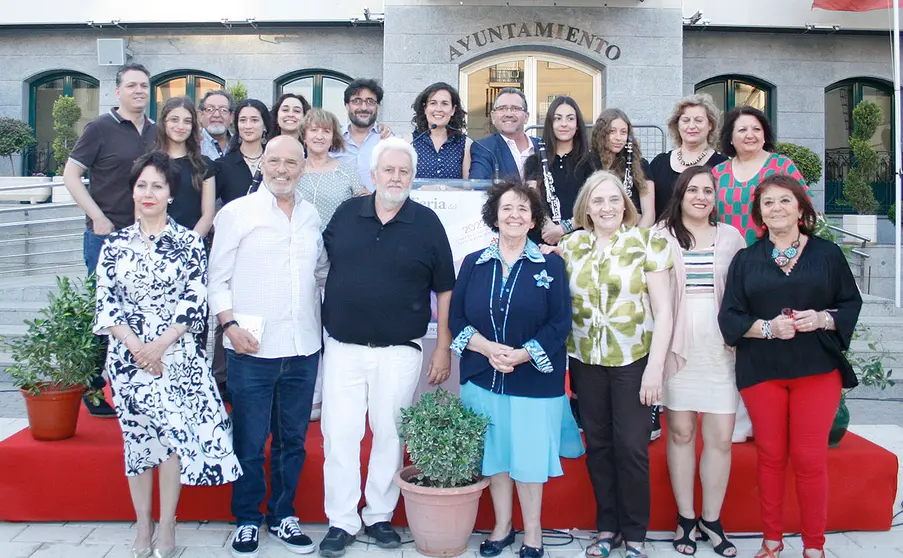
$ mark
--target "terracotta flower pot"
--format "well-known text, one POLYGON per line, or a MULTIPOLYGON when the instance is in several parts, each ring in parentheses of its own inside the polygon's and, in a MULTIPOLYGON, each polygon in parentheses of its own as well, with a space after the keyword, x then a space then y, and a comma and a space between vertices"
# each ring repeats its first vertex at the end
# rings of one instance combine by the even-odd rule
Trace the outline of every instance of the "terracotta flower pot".
POLYGON ((36 396, 24 390, 20 390, 25 400, 30 430, 34 439, 41 441, 53 441, 66 439, 73 436, 76 429, 81 398, 85 390, 84 386, 65 388, 58 386, 49 386, 36 396))
POLYGON ((475 524, 481 492, 489 485, 489 479, 485 478, 473 485, 455 488, 441 488, 425 487, 412 484, 407 480, 419 473, 413 465, 404 468, 395 475, 395 482, 400 487, 404 498, 407 518, 418 552, 428 556, 445 557, 461 555, 466 549, 468 541, 475 524))

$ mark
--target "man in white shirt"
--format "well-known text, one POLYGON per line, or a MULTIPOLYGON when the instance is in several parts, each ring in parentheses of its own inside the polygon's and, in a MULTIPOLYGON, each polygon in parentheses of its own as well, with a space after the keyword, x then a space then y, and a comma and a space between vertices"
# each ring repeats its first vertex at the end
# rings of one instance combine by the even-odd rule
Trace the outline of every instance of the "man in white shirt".
POLYGON ((497 179, 523 181, 525 161, 535 152, 537 139, 526 135, 525 126, 529 116, 526 98, 521 90, 509 87, 501 89, 494 100, 491 119, 498 132, 479 141, 487 149, 475 149, 471 151, 472 160, 469 177, 473 179, 497 179))
POLYGON ((264 187, 225 206, 215 218, 216 235, 210 258, 209 296, 211 311, 216 314, 224 330, 228 374, 227 385, 231 397, 235 452, 245 473, 233 486, 231 509, 238 525, 232 541, 233 556, 256 556, 258 551, 258 528, 265 519, 270 534, 295 554, 311 553, 315 548, 310 538, 302 533, 292 505, 305 457, 304 443, 310 415, 321 344, 320 294, 318 282, 324 284, 328 265, 320 231, 320 220, 314 206, 303 200, 295 189, 303 172, 304 157, 300 142, 285 135, 269 141, 262 159, 264 187), (270 485, 272 491, 265 518, 258 508, 265 498, 264 445, 272 433, 270 485))

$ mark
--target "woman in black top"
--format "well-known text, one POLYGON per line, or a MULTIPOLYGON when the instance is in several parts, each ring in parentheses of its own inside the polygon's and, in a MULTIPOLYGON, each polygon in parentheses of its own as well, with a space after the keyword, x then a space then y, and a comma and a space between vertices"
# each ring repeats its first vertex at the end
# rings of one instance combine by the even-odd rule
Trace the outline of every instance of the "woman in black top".
POLYGON ((863 301, 842 251, 833 243, 813 235, 817 217, 806 192, 795 178, 775 174, 762 181, 753 195, 752 221, 765 232, 757 242, 739 252, 730 266, 718 322, 727 345, 736 346, 736 381, 753 423, 758 457, 759 496, 764 529, 763 546, 756 557, 776 558, 782 549, 784 483, 788 456, 793 463, 800 504, 804 557, 822 557, 827 516, 827 458, 828 436, 839 402, 842 388, 856 387, 858 379, 842 352, 848 349, 863 301))
POLYGON ((546 161, 544 165, 541 153, 536 153, 525 162, 525 176, 528 184, 538 184, 546 214, 544 225, 530 232, 530 238, 535 242, 556 245, 563 235, 573 230, 573 207, 579 191, 586 179, 593 171, 589 155, 589 148, 583 116, 575 100, 567 96, 560 96, 553 101, 548 109, 543 129, 542 140, 545 147, 546 161), (557 200, 560 212, 556 221, 552 219, 553 213, 550 200, 557 200), (545 173, 546 169, 551 175, 551 184, 546 184, 545 173))
POLYGON ((227 154, 216 161, 216 176, 217 196, 224 205, 247 194, 256 177, 258 184, 260 179, 259 169, 264 149, 264 139, 271 128, 270 114, 262 102, 255 99, 246 99, 238 103, 235 113, 236 132, 231 141, 227 154))
POLYGON ((591 133, 591 147, 594 170, 605 170, 613 173, 622 181, 632 202, 640 215, 639 226, 647 228, 652 227, 656 220, 655 205, 655 190, 648 161, 643 157, 639 143, 635 137, 631 122, 625 113, 619 109, 606 109, 598 116, 591 133))
POLYGON ((283 135, 289 135, 297 139, 303 143, 301 136, 301 124, 304 117, 310 109, 311 105, 302 95, 294 93, 284 93, 277 100, 273 107, 271 114, 271 121, 273 125, 268 135, 269 139, 283 135))
POLYGON ((160 119, 163 125, 157 127, 157 137, 155 149, 165 151, 174 161, 179 171, 179 182, 167 212, 177 223, 198 233, 202 238, 206 238, 210 231, 214 217, 216 192, 214 162, 201 154, 200 147, 201 133, 196 111, 193 102, 187 97, 175 97, 167 100, 163 107, 160 119))
POLYGON ((681 99, 676 106, 668 123, 668 128, 675 146, 673 150, 657 155, 650 164, 650 179, 654 182, 656 215, 660 217, 671 199, 674 185, 680 173, 693 166, 704 166, 713 167, 729 158, 714 149, 718 134, 721 113, 708 94, 695 94, 681 99))

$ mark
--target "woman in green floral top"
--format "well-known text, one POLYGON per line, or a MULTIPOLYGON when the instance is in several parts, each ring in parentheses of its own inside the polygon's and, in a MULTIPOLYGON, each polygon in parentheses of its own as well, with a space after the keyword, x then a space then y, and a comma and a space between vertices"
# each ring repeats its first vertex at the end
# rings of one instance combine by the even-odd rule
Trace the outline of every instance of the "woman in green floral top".
POLYGON ((602 170, 589 177, 578 195, 573 214, 577 231, 564 238, 557 249, 564 258, 571 291, 573 327, 567 346, 570 359, 570 373, 583 403, 580 410, 587 447, 587 463, 597 505, 597 527, 599 532, 586 550, 587 556, 607 556, 625 540, 628 557, 645 557, 644 545, 650 512, 650 490, 648 444, 651 428, 650 407, 661 398, 664 359, 669 349, 672 319, 669 270, 673 266, 670 245, 659 233, 636 226, 638 213, 617 176, 602 170))

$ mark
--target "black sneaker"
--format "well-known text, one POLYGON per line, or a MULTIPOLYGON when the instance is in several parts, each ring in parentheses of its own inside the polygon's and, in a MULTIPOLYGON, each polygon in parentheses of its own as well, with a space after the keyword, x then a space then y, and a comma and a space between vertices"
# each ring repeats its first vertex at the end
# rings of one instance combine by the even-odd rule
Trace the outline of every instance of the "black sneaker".
POLYGON ((87 398, 83 398, 83 402, 88 411, 91 416, 97 418, 116 418, 117 414, 115 410, 104 400, 102 399, 96 405, 87 398))
POLYGON ((652 405, 652 428, 650 436, 650 442, 654 441, 661 437, 662 433, 661 421, 660 420, 660 414, 663 406, 656 405, 652 405))
POLYGON ((393 549, 401 546, 401 541, 400 537, 388 521, 382 521, 365 527, 365 534, 375 540, 377 546, 384 549, 393 549))
POLYGON ((355 536, 337 527, 330 527, 325 537, 321 542, 319 546, 319 554, 324 557, 333 558, 341 556, 345 554, 345 548, 349 545, 355 542, 355 536))
POLYGON ((259 540, 259 530, 257 526, 248 524, 238 526, 233 536, 232 543, 232 555, 236 557, 256 557, 258 554, 259 540))
POLYGON ((270 526, 269 529, 270 534, 275 537, 291 552, 297 554, 308 554, 313 552, 316 547, 312 541, 308 536, 304 535, 300 527, 298 518, 293 516, 289 516, 282 519, 278 526, 270 526))

